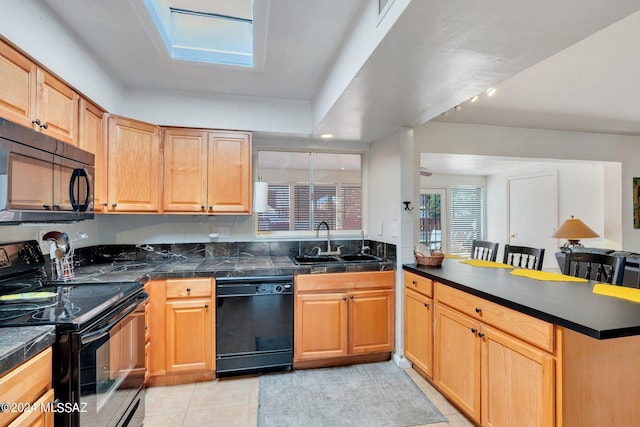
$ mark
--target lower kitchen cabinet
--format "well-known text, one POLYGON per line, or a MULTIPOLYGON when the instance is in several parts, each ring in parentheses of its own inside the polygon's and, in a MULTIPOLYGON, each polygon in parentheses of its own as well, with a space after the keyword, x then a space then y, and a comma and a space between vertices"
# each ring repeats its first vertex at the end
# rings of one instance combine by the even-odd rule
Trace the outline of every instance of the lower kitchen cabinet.
POLYGON ((432 280, 421 277, 405 271, 404 276, 404 354, 407 359, 412 362, 414 367, 429 378, 433 378, 433 285, 432 280))
POLYGON ((387 355, 394 349, 394 273, 390 272, 368 272, 301 275, 296 276, 295 293, 296 291, 294 335, 294 367, 309 367, 313 365, 304 362, 324 361, 323 365, 349 363, 357 356, 374 354, 387 355))
POLYGON ((149 381, 150 385, 174 384, 215 378, 215 307, 213 303, 214 279, 208 278, 195 278, 193 279, 177 279, 155 280, 150 283, 149 292, 150 297, 149 316, 149 381))
MULTIPOLYGON (((505 308, 486 307, 491 304, 478 298, 436 283, 434 382, 437 388, 479 425, 486 426, 555 426, 555 390, 556 384, 554 356, 546 351, 498 329, 502 324, 489 325, 487 319, 505 319, 520 317, 518 323, 526 335, 528 316, 514 313, 505 308), (443 300, 438 300, 438 289, 443 289, 443 300), (469 307, 475 307, 473 315, 467 314, 469 307)), ((536 329, 541 321, 531 318, 532 328, 536 329)), ((542 339, 539 344, 544 347, 547 341, 542 339)))
POLYGON ((166 305, 167 321, 166 333, 167 337, 167 372, 172 373, 199 370, 213 370, 213 350, 213 307, 210 299, 187 299, 177 301, 167 301, 166 305))
POLYGON ((35 410, 20 413, 16 411, 0 412, 0 425, 15 427, 31 426, 54 427, 54 414, 53 410, 45 411, 41 409, 48 408, 47 404, 52 404, 54 399, 54 392, 52 388, 52 349, 48 348, 0 377, 0 398, 4 402, 14 403, 23 405, 30 404, 35 410))

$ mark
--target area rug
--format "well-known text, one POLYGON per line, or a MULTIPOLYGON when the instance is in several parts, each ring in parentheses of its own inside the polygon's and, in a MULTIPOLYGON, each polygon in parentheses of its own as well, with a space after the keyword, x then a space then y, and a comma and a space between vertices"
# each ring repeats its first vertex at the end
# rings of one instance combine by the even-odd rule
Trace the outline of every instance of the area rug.
POLYGON ((262 375, 259 379, 258 427, 315 427, 352 426, 401 427, 421 425, 448 421, 404 371, 392 361, 332 368, 312 369, 262 375))

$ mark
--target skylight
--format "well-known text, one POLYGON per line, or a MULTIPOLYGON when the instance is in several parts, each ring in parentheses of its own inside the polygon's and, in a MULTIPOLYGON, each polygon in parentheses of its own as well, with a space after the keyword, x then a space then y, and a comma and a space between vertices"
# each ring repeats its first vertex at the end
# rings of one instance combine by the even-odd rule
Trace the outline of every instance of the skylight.
POLYGON ((236 0, 232 1, 218 0, 145 0, 145 4, 172 58, 174 59, 250 67, 254 66, 253 55, 253 0, 236 0))

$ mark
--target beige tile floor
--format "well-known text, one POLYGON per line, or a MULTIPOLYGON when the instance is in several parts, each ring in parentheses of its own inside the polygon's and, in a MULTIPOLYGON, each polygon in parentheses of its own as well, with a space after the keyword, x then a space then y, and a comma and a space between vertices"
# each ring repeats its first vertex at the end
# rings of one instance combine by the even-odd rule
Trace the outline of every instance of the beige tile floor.
MULTIPOLYGON (((147 388, 146 393, 146 417, 144 423, 144 427, 173 427, 186 426, 190 427, 205 426, 233 427, 242 426, 255 427, 257 423, 258 393, 258 376, 218 380, 192 384, 147 388)), ((437 391, 412 368, 406 370, 408 374, 425 394, 438 408, 450 422, 446 423, 429 424, 429 427, 473 427, 471 423, 437 391)))

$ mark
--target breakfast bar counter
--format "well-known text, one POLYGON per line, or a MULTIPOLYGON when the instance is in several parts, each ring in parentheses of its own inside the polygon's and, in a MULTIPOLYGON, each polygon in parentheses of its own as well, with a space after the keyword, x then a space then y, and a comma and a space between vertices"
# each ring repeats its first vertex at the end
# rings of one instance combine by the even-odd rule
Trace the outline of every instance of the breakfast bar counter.
MULTIPOLYGON (((517 269, 497 263, 481 265, 475 260, 445 259, 440 267, 404 264, 404 354, 417 370, 477 425, 492 427, 522 425, 576 427, 613 425, 618 426, 636 426, 640 417, 640 407, 636 399, 640 375, 640 304, 621 298, 594 293, 595 283, 553 273, 517 269)), ((608 285, 607 290, 626 290, 608 285)))
POLYGON ((531 316, 575 331, 597 339, 613 338, 640 334, 640 304, 622 299, 592 293, 595 282, 586 283, 539 280, 512 275, 512 269, 483 267, 478 267, 461 263, 459 259, 445 259, 440 267, 431 267, 414 264, 403 265, 404 270, 439 282, 531 316))

